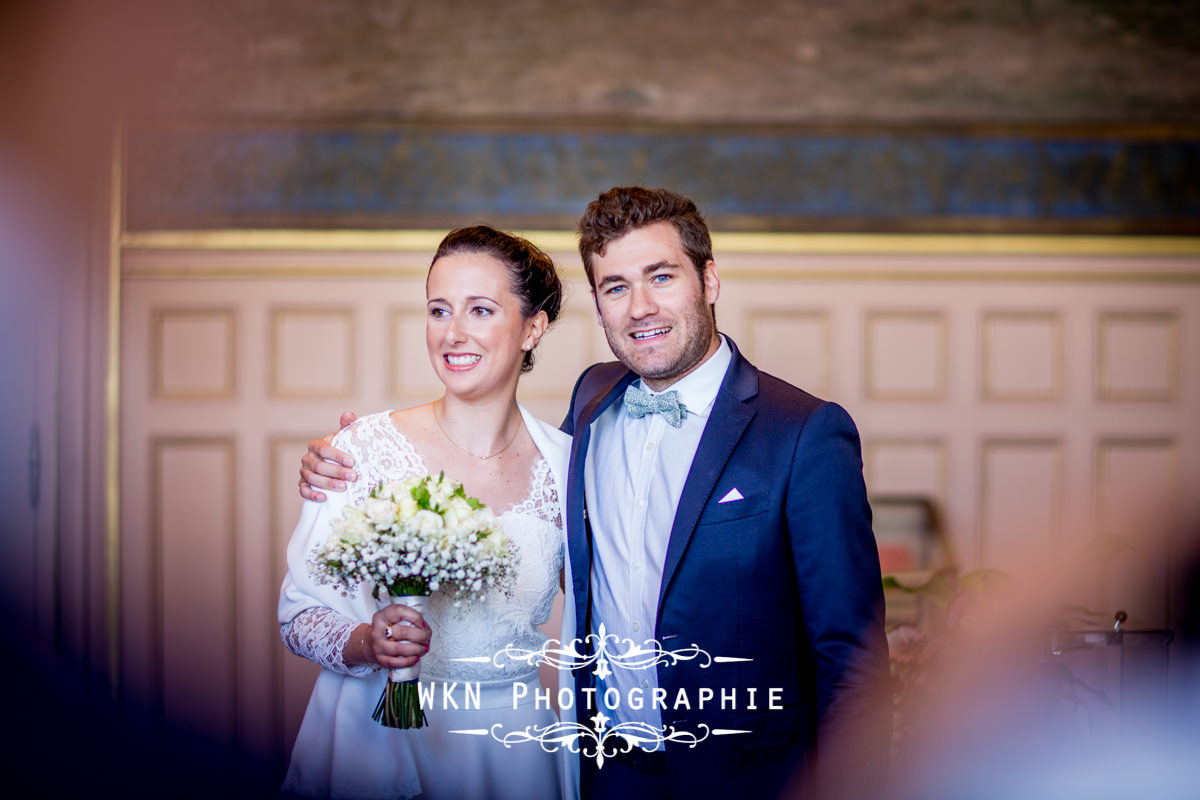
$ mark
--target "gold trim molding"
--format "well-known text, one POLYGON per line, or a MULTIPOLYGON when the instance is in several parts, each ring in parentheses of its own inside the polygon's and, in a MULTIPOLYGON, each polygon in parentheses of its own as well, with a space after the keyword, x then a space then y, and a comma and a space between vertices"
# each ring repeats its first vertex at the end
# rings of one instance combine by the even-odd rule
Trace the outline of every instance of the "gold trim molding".
POLYGON ((120 376, 122 269, 122 240, 124 189, 124 126, 119 122, 114 126, 109 181, 108 277, 106 362, 104 390, 105 396, 105 478, 104 493, 105 523, 104 546, 105 578, 105 612, 107 628, 107 664, 111 695, 115 700, 119 697, 121 681, 121 619, 120 522, 121 438, 120 376))
MULTIPOLYGON (((762 254, 1057 255, 1068 256, 1147 256, 1200 257, 1200 237, 1176 236, 1025 235, 984 234, 760 233, 714 232, 713 237, 714 251, 762 254)), ((445 230, 372 230, 216 229, 199 231, 171 230, 124 232, 120 238, 120 247, 130 250, 261 250, 433 252, 445 234, 445 230)), ((577 250, 577 233, 559 230, 534 230, 518 232, 546 250, 557 252, 577 250)))

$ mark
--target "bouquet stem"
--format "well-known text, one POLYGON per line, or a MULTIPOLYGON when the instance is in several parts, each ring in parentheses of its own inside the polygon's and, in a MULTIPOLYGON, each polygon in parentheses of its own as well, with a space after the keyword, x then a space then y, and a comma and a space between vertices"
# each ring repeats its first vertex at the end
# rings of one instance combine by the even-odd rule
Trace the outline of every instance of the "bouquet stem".
MULTIPOLYGON (((425 714, 420 704, 419 687, 419 677, 420 667, 419 662, 410 667, 390 670, 388 681, 372 716, 374 720, 387 727, 403 729, 412 729, 424 727, 427 723, 425 714)), ((419 595, 389 596, 389 604, 402 604, 424 613, 427 596, 419 595)))
POLYGON ((419 681, 415 680, 399 682, 389 680, 372 716, 374 720, 387 727, 405 729, 423 728, 427 723, 424 711, 421 707, 418 693, 419 681))

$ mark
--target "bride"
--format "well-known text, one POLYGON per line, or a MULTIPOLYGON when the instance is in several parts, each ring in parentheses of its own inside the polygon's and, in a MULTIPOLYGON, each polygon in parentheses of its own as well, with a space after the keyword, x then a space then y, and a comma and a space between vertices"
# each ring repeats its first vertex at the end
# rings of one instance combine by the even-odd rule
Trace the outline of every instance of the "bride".
MULTIPOLYGON (((548 620, 565 561, 560 481, 565 480, 569 437, 532 416, 514 399, 519 375, 532 368, 534 348, 560 311, 562 287, 550 257, 525 240, 483 225, 451 231, 439 245, 427 276, 426 343, 433 369, 445 388, 443 396, 424 406, 366 416, 340 430, 331 445, 351 456, 358 480, 326 502, 306 502, 287 551, 288 569, 278 603, 282 637, 289 650, 322 666, 295 744, 283 789, 287 795, 332 797, 416 797, 452 800, 483 798, 554 798, 576 794, 568 753, 547 753, 534 741, 507 747, 489 735, 454 734, 459 730, 517 730, 554 723, 554 713, 533 703, 539 686, 536 666, 518 662, 494 666, 490 658, 508 645, 534 651, 547 639, 537 628, 548 620), (347 596, 310 578, 305 561, 346 505, 357 503, 379 482, 441 472, 494 510, 520 553, 516 584, 509 596, 495 592, 459 607, 435 592, 424 616, 403 605, 378 606, 364 586, 347 596), (423 688, 435 687, 426 728, 399 731, 373 722, 371 714, 384 688, 388 670, 419 662, 423 688), (464 685, 479 686, 480 707, 465 708, 464 685), (488 657, 487 663, 457 659, 488 657)), ((309 490, 309 499, 326 499, 309 490)))

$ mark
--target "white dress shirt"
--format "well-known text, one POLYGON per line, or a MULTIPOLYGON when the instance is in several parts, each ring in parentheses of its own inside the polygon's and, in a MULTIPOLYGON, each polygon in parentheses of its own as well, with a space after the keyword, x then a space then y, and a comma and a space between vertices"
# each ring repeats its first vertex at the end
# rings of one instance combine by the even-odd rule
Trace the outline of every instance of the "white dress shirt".
MULTIPOLYGON (((683 488, 714 402, 733 355, 723 336, 718 350, 700 366, 664 391, 676 391, 687 409, 681 428, 672 428, 661 414, 653 413, 636 420, 628 414, 622 401, 615 402, 592 423, 591 439, 585 463, 585 497, 594 543, 591 583, 593 600, 592 633, 597 633, 600 625, 618 638, 615 647, 609 639, 609 653, 626 653, 629 639, 638 645, 653 639, 667 544, 683 488)), ((658 686, 656 668, 629 669, 613 664, 611 674, 597 683, 596 707, 617 722, 642 721, 656 730, 661 729, 661 713, 651 705, 652 693, 658 686), (616 710, 605 706, 602 696, 607 689, 617 689, 620 699, 616 710), (630 708, 631 689, 641 690, 642 709, 630 708)), ((634 384, 648 391, 640 379, 634 384)))

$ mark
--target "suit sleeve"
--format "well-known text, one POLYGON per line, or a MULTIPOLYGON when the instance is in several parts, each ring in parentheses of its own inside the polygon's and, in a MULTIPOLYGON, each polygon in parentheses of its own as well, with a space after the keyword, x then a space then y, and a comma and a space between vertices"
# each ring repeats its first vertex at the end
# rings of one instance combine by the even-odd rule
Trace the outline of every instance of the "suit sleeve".
MULTIPOLYGON (((818 711, 818 781, 845 780, 851 773, 869 763, 885 764, 890 734, 887 645, 884 630, 884 605, 877 547, 871 525, 871 513, 863 478, 859 435, 849 415, 838 404, 824 403, 810 415, 798 439, 788 486, 787 516, 805 626, 814 661, 818 711)), ((856 791, 841 791, 839 787, 830 790, 842 796, 858 796, 856 791)))

